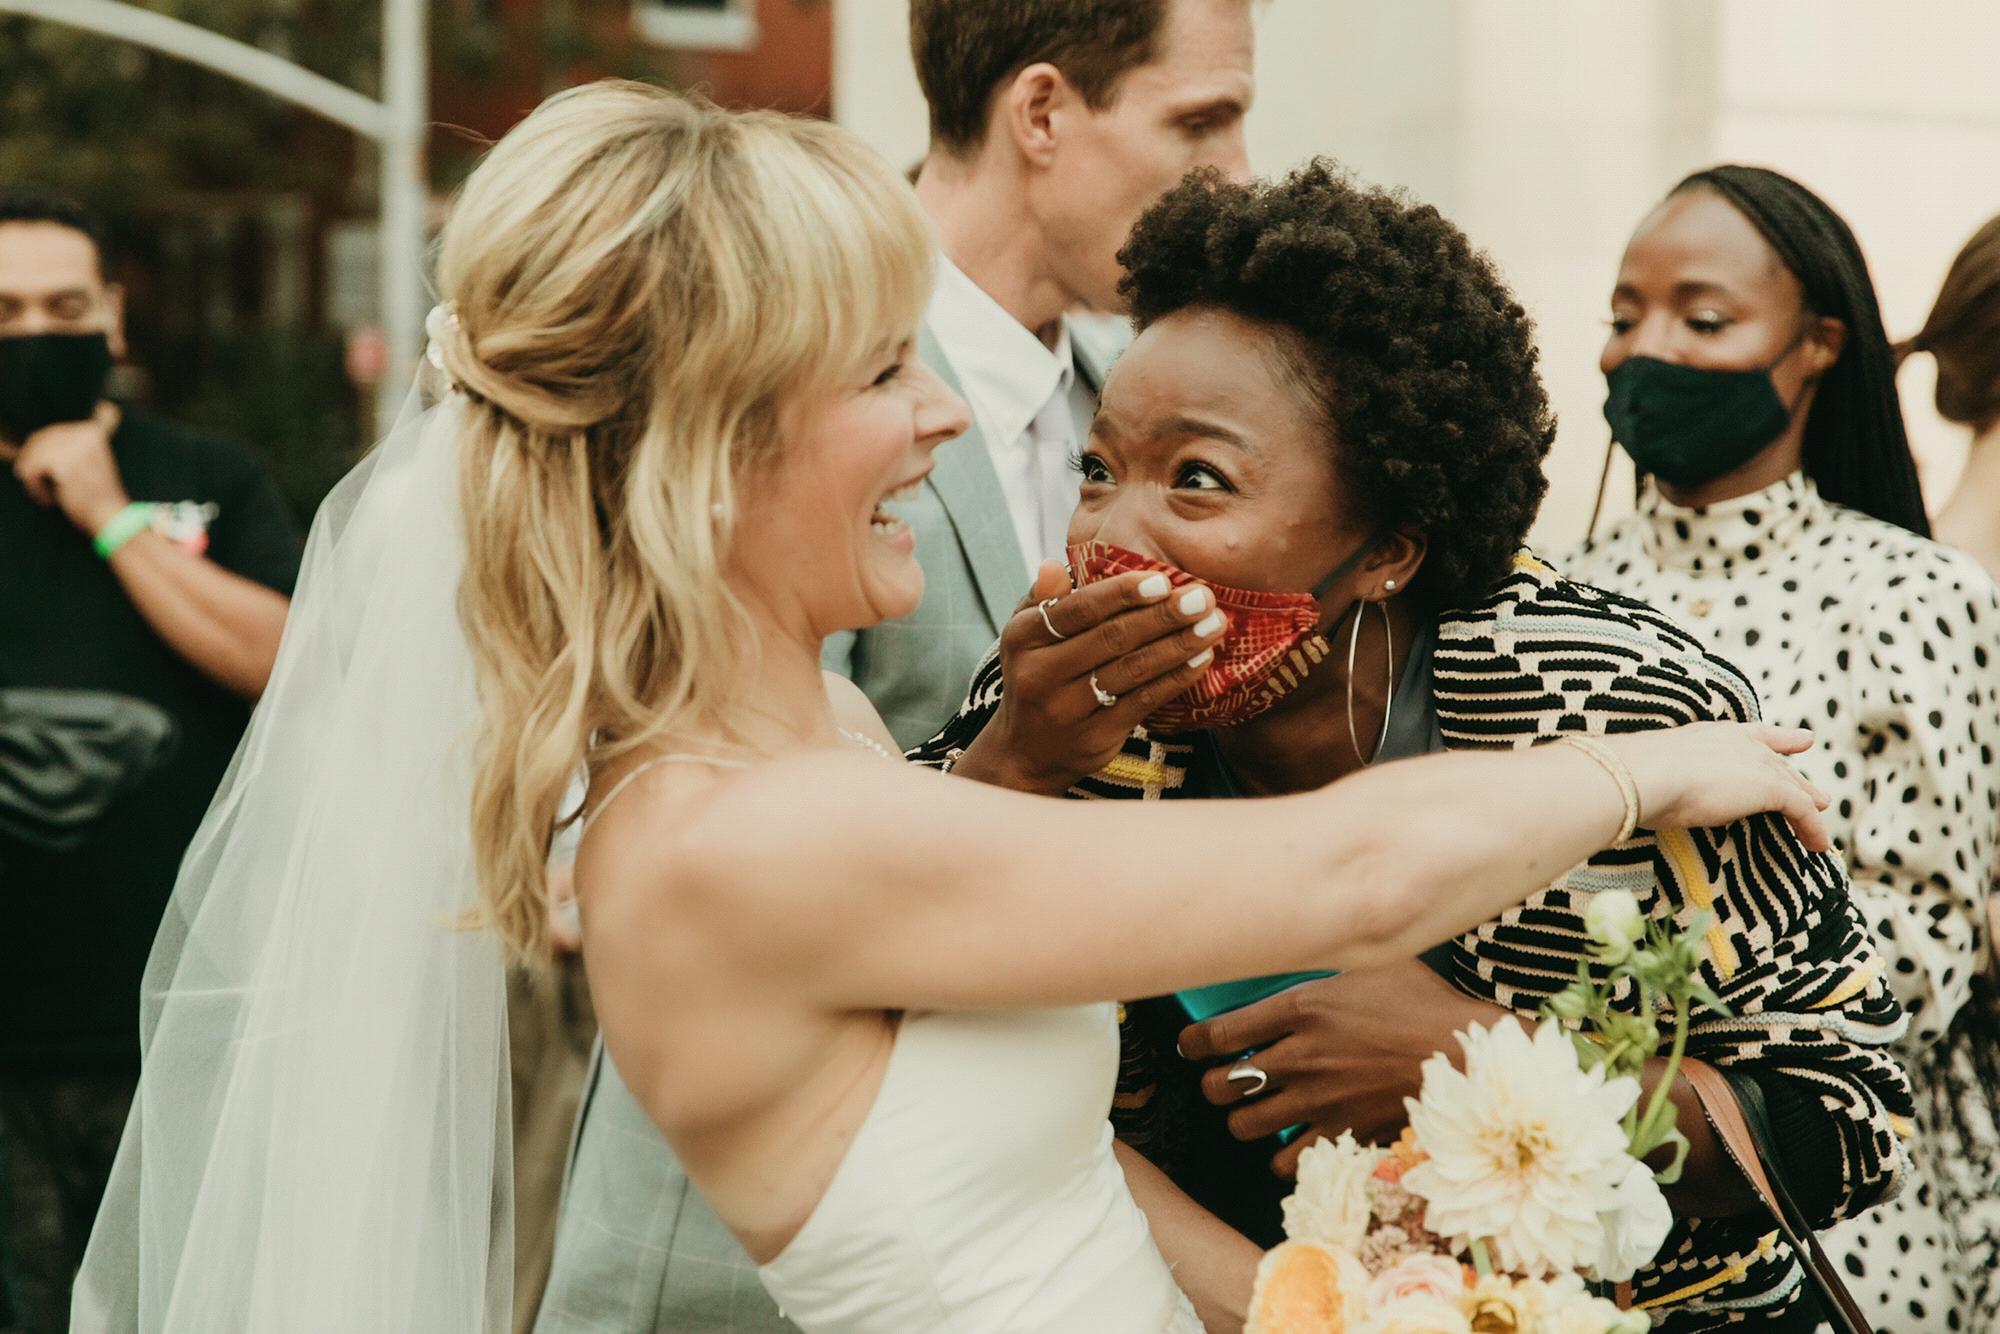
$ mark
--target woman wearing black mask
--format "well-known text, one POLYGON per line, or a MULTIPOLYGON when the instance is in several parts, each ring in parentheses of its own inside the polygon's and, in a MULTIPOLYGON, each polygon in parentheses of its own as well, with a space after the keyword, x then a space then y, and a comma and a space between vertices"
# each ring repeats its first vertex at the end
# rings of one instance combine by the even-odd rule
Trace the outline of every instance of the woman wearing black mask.
MULTIPOLYGON (((1642 477, 1637 512, 1593 537, 1564 566, 1572 577, 1644 599, 1678 616, 1709 648, 1748 669, 1773 722, 1810 721, 1823 742, 1800 766, 1835 798, 1833 829, 1892 986, 1911 1014, 1903 1053, 1916 1068, 1964 1002, 1984 949, 1985 901, 2000 836, 1992 750, 2000 741, 2000 699, 1990 667, 2000 656, 2000 593, 1972 560, 1932 543, 1895 390, 1893 362, 1863 256, 1848 226, 1799 183, 1764 169, 1723 165, 1688 177, 1639 225, 1619 269, 1602 366, 1609 382, 1605 416, 1642 477)), ((1898 1199, 1829 1233, 1828 1244, 1876 1328, 1896 1334, 1961 1328, 1959 1250, 1936 1204, 1937 1143, 1919 1125, 1910 1143, 1915 1172, 1898 1199)))

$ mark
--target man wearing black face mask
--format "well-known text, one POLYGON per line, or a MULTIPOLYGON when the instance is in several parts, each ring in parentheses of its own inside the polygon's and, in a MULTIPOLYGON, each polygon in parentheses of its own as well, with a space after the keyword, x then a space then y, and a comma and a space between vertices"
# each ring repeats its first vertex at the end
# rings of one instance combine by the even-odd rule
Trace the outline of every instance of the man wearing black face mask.
POLYGON ((297 531, 269 480, 236 448, 107 400, 105 379, 123 344, 121 291, 105 281, 96 225, 73 206, 46 196, 0 191, 0 913, 0 1138, 12 1159, 0 1202, 12 1195, 13 1219, 0 1218, 0 1328, 66 1329, 68 1284, 81 1255, 136 1082, 140 977, 179 863, 272 668, 298 563, 297 531))

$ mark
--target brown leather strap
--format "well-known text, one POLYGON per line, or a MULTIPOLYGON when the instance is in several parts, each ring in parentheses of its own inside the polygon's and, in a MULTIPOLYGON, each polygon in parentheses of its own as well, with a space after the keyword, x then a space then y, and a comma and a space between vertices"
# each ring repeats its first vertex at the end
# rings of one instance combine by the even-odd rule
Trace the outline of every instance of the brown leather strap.
POLYGON ((1779 1192, 1774 1188, 1761 1152, 1735 1094, 1724 1075, 1714 1067, 1691 1059, 1680 1070, 1695 1092, 1709 1122, 1728 1156, 1754 1188, 1822 1299, 1823 1315, 1834 1327, 1856 1334, 1868 1334, 1873 1329, 1823 1250, 1816 1235, 1800 1220, 1796 1227, 1779 1192))
POLYGON ((1768 1176, 1758 1147, 1738 1102, 1726 1079, 1717 1068, 1698 1061, 1690 1060, 1683 1063, 1680 1072, 1694 1090, 1709 1122, 1731 1159, 1750 1183, 1774 1218, 1782 1218, 1784 1211, 1768 1176))

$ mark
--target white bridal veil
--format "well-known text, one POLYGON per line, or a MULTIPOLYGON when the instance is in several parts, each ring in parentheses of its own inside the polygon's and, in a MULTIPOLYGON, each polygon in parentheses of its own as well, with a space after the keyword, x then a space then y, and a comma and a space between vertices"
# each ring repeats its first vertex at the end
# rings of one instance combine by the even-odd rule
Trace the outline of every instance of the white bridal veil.
POLYGON ((469 831, 470 764, 477 718, 471 663, 454 607, 463 559, 456 490, 457 397, 427 408, 414 392, 393 432, 331 495, 316 518, 276 668, 234 762, 186 856, 142 986, 143 1075, 75 1292, 72 1333, 491 1334, 508 1329, 512 1274, 509 1109, 503 966, 494 935, 459 925, 475 898, 469 831))

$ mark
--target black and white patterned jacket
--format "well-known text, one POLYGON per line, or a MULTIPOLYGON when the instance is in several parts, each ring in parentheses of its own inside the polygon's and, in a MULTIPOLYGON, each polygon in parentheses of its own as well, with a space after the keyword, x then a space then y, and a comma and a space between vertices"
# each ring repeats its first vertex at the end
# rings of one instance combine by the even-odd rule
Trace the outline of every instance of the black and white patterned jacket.
MULTIPOLYGON (((1704 979, 1733 1012, 1696 1019, 1688 1053, 1759 1085, 1783 1149, 1782 1171, 1800 1205, 1822 1226, 1892 1195, 1902 1185, 1911 1105, 1908 1081, 1888 1049, 1906 1027, 1834 856, 1807 852, 1780 817, 1761 816, 1716 830, 1636 831, 1632 838, 1587 860, 1517 907, 1450 943, 1450 977, 1465 992, 1529 1016, 1574 978, 1586 941, 1582 915, 1592 893, 1617 886, 1634 892, 1650 916, 1685 921, 1706 909, 1716 918, 1705 939, 1704 979)), ((1448 749, 1523 748, 1569 733, 1614 734, 1710 720, 1755 720, 1759 701, 1744 676, 1654 609, 1562 578, 1525 551, 1483 604, 1440 616, 1433 659, 1434 707, 1448 749)), ((1765 1327, 1796 1322, 1801 1271, 1765 1219, 1741 1217, 1679 1221, 1655 1264, 1638 1275, 1637 1299, 1656 1314, 1656 1327, 1679 1334, 1749 1321, 1765 1327)), ((1191 740, 1151 737, 1140 729, 1109 767, 1071 788, 1070 797, 1095 799, 1175 799, 1219 794, 1191 740)), ((988 655, 957 717, 910 757, 934 765, 972 740, 993 715, 1005 686, 996 655, 988 655)))

